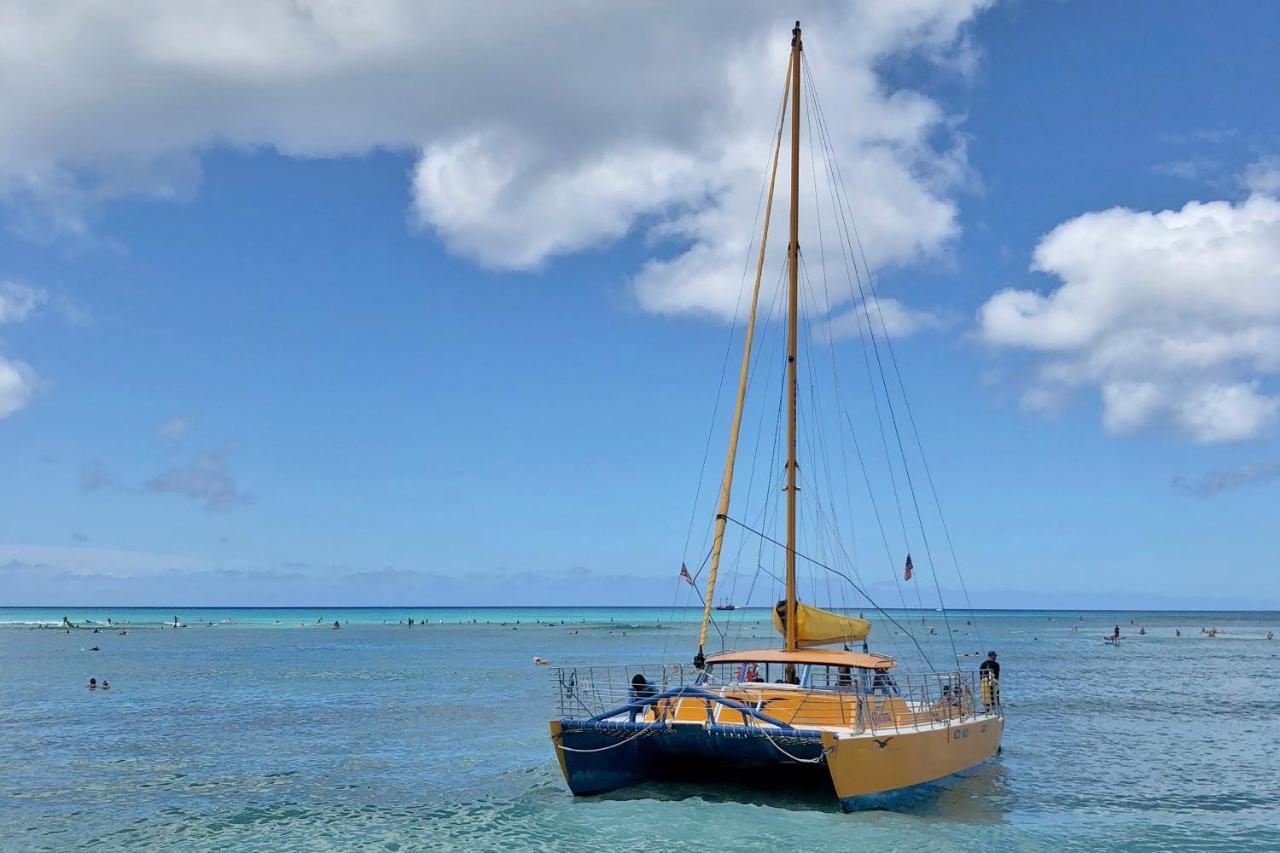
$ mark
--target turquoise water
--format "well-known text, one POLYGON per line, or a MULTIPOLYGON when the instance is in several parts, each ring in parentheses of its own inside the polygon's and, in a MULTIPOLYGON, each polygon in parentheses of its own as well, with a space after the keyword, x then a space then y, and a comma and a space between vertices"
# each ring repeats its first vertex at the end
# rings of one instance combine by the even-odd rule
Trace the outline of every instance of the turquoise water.
MULTIPOLYGON (((553 702, 552 675, 531 662, 535 654, 561 665, 670 661, 690 658, 697 613, 659 609, 23 609, 0 609, 0 847, 10 851, 77 847, 205 850, 454 849, 822 849, 1003 850, 1280 849, 1280 641, 1265 641, 1267 630, 1280 630, 1280 613, 978 613, 976 627, 950 613, 959 652, 999 649, 1008 722, 1004 754, 976 772, 890 811, 844 815, 823 795, 759 789, 642 788, 607 797, 576 801, 565 792, 545 726, 553 702), (1099 641, 1117 622, 1128 637, 1119 649, 1099 641), (110 692, 85 690, 89 676, 111 681, 110 692), (53 627, 64 615, 84 626, 67 633, 53 627), (188 629, 163 628, 176 615, 188 629)), ((951 652, 941 614, 894 614, 915 625, 927 654, 940 666, 951 652)), ((723 617, 732 644, 770 636, 761 611, 739 611, 723 617)), ((892 651, 907 641, 878 619, 872 648, 892 651)))

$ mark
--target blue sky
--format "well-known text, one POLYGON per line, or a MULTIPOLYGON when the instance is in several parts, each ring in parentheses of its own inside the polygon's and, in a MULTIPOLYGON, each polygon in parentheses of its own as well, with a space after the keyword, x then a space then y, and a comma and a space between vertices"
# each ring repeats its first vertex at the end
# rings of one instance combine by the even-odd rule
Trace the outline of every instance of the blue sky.
MULTIPOLYGON (((462 47, 431 42, 445 22, 416 18, 408 36, 386 22, 428 13, 388 2, 362 21, 256 19, 251 7, 204 7, 196 22, 225 38, 199 38, 143 4, 119 13, 122 27, 72 26, 24 12, 14 24, 65 61, 59 85, 41 89, 32 57, 1 59, 23 73, 0 104, 7 140, 0 140, 0 466, 0 595, 10 604, 666 604, 689 599, 674 577, 711 520, 726 414, 718 413, 691 547, 684 547, 743 261, 790 23, 753 8, 684 68, 683 17, 572 9, 592 43, 572 72, 543 43, 558 26, 549 11, 455 34, 462 47), (767 92, 723 72, 753 56, 768 73, 767 92)), ((1280 381, 1280 120, 1267 98, 1279 73, 1280 12, 1265 4, 1071 3, 924 4, 909 18, 874 7, 815 7, 805 40, 884 296, 906 313, 894 343, 974 606, 1277 607, 1280 381)), ((872 592, 893 599, 900 554, 863 552, 872 592)), ((861 365, 855 339, 836 341, 837 361, 861 365)), ((940 579, 949 604, 958 594, 949 568, 940 579)))

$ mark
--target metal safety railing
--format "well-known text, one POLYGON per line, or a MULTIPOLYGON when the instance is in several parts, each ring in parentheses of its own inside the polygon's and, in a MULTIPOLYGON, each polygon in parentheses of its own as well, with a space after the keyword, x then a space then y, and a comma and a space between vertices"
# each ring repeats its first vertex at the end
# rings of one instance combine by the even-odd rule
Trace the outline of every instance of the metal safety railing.
POLYGON ((742 681, 714 667, 705 673, 689 665, 652 665, 557 668, 551 671, 556 680, 556 714, 562 719, 640 719, 652 721, 808 728, 832 727, 862 732, 900 731, 1001 715, 999 684, 971 671, 920 675, 884 675, 874 681, 826 677, 827 673, 807 672, 804 685, 776 682, 742 681), (633 680, 637 674, 646 679, 639 687, 633 680))
POLYGON ((627 703, 633 699, 632 680, 636 674, 644 676, 647 684, 652 685, 657 692, 693 684, 697 678, 698 671, 690 665, 670 664, 648 664, 631 666, 601 666, 552 669, 552 674, 557 678, 557 715, 562 718, 588 718, 627 703))

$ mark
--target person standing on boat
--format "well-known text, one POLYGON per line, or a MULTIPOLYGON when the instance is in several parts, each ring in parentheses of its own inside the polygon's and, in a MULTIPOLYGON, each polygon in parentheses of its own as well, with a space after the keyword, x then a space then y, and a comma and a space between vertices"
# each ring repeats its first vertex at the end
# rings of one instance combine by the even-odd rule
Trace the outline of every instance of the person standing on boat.
POLYGON ((648 682, 643 674, 638 673, 631 679, 630 698, 633 706, 630 710, 630 722, 634 722, 639 711, 633 704, 656 695, 657 691, 656 686, 648 682))
POLYGON ((987 658, 979 665, 979 677, 981 681, 982 692, 984 704, 988 710, 994 705, 999 705, 999 689, 1000 665, 997 660, 997 654, 993 649, 987 652, 987 658))

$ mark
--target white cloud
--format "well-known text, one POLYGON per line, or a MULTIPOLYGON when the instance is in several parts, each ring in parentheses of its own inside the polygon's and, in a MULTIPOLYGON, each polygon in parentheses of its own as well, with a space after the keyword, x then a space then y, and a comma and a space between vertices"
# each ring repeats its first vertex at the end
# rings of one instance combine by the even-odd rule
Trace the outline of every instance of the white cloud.
POLYGON ((17 323, 26 319, 48 299, 47 293, 41 289, 10 281, 0 281, 0 323, 17 323))
POLYGON ((0 355, 0 421, 24 407, 35 393, 38 383, 35 373, 24 362, 9 360, 0 355))
POLYGON ((180 417, 166 420, 157 425, 157 434, 162 438, 173 440, 183 437, 190 429, 192 424, 191 419, 180 417))
POLYGON ((835 340, 859 336, 859 330, 872 329, 876 336, 905 337, 920 331, 943 329, 946 324, 942 317, 932 312, 908 308, 895 299, 881 297, 869 307, 861 302, 815 327, 815 334, 835 340))
POLYGON ((1030 408, 1051 408, 1078 387, 1096 386, 1101 394, 1105 427, 1121 434, 1167 423, 1201 443, 1253 438, 1275 421, 1280 399, 1267 387, 1280 372, 1280 199, 1258 192, 1241 202, 1190 202, 1180 209, 1151 212, 1119 208, 1084 214, 1053 229, 1036 247, 1032 269, 1058 277, 1062 284, 1050 293, 1010 289, 994 295, 979 311, 980 334, 987 343, 1039 352, 1045 359, 1024 401, 1030 408))
MULTIPOLYGON (((9 359, 0 354, 0 421, 26 406, 38 388, 39 380, 35 372, 25 362, 9 359)), ((9 281, 0 281, 0 323, 18 323, 25 320, 47 301, 47 293, 41 289, 9 281)))
POLYGON ((1205 158, 1193 158, 1164 162, 1153 166, 1152 171, 1158 174, 1189 180, 1194 180, 1207 174, 1215 172, 1218 167, 1215 161, 1205 158))
POLYGON ((1263 158, 1249 166, 1243 175, 1242 182, 1247 189, 1255 193, 1263 193, 1274 197, 1280 195, 1280 156, 1272 156, 1263 158))
MULTIPOLYGON (((605 244, 640 226, 665 240, 634 281, 639 303, 651 311, 731 315, 785 64, 790 23, 773 3, 703 4, 605 4, 574 0, 551 3, 421 3, 410 0, 209 0, 50 4, 28 0, 6 4, 0 18, 0 193, 18 226, 85 234, 95 202, 125 196, 180 198, 198 185, 200 153, 214 146, 267 147, 298 157, 359 155, 381 147, 420 153, 412 185, 414 218, 440 236, 451 251, 495 268, 532 269, 553 257, 605 244)), ((941 250, 958 231, 952 193, 967 171, 963 142, 937 102, 917 92, 891 89, 875 69, 892 59, 922 57, 964 76, 975 64, 963 27, 992 0, 911 0, 806 9, 806 43, 873 266, 907 263, 941 250)), ((807 230, 801 245, 816 252, 817 239, 807 230)))

